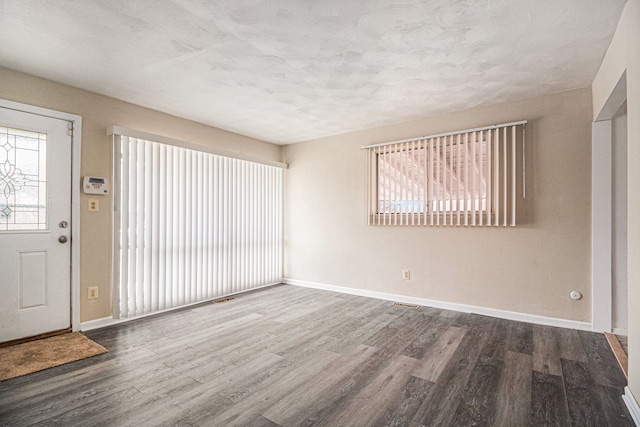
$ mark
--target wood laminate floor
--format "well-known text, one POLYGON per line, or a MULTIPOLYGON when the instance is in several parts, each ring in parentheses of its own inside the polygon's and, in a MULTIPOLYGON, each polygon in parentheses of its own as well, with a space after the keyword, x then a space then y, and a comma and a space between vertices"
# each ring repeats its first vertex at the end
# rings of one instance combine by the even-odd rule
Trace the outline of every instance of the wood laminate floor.
POLYGON ((110 353, 0 383, 0 425, 129 426, 199 425, 214 426, 285 426, 302 425, 333 426, 634 426, 621 398, 625 380, 603 335, 535 325, 424 307, 416 310, 392 306, 391 302, 283 285, 238 296, 235 300, 219 304, 210 303, 90 332, 85 334, 107 348, 110 353))

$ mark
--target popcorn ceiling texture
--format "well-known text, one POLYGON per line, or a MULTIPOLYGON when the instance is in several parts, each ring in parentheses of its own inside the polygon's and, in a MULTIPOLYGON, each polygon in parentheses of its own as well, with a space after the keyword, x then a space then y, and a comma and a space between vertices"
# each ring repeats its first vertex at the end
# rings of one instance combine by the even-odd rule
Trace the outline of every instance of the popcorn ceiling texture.
POLYGON ((624 6, 624 0, 316 0, 4 0, 0 2, 0 65, 282 145, 409 120, 586 86, 592 82, 608 46, 624 6))

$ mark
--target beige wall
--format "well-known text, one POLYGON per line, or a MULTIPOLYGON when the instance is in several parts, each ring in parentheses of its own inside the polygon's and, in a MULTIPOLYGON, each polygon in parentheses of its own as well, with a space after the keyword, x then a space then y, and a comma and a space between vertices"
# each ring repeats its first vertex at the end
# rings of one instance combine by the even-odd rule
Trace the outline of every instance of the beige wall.
POLYGON ((593 111, 594 119, 600 116, 614 88, 625 71, 627 86, 627 142, 627 166, 628 252, 628 297, 629 387, 637 399, 640 398, 640 313, 637 309, 640 305, 640 263, 636 262, 640 257, 640 218, 637 213, 640 209, 640 137, 640 0, 628 0, 614 37, 592 86, 593 96, 593 111))
POLYGON ((591 320, 590 238, 591 96, 588 88, 513 103, 487 107, 305 143, 286 146, 283 151, 283 160, 290 163, 286 181, 285 226, 285 278, 370 290, 587 322, 591 320), (527 200, 520 202, 527 222, 515 228, 397 227, 372 227, 365 224, 366 187, 365 154, 359 147, 367 144, 513 121, 527 118, 527 200), (576 289, 585 295, 581 301, 570 300, 569 292, 576 289), (401 269, 411 269, 411 281, 402 281, 401 269))
MULTIPOLYGON (((207 145, 264 159, 278 161, 280 157, 280 147, 275 145, 238 135, 117 100, 6 69, 0 68, 0 98, 80 115, 83 119, 81 173, 85 175, 112 176, 112 138, 106 135, 107 126, 117 125, 185 141, 207 145)), ((81 322, 111 316, 111 223, 112 219, 111 198, 101 199, 100 212, 87 212, 87 196, 81 195, 81 257, 80 270, 81 292, 81 322), (100 285, 100 299, 87 301, 87 286, 100 285)))

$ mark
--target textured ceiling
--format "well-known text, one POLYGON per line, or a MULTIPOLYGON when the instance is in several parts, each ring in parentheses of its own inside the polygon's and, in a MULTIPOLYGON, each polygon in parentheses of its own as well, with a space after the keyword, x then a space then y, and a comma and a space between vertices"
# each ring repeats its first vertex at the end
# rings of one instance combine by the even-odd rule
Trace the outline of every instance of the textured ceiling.
POLYGON ((609 44, 624 5, 622 0, 145 0, 0 0, 0 65, 272 142, 292 143, 485 105, 590 85, 609 44))

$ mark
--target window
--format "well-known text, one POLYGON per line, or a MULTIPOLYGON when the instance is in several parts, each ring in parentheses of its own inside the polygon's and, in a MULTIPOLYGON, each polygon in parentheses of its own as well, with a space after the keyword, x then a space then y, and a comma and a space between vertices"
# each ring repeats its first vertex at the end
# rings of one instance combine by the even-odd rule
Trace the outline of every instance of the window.
POLYGON ((282 210, 283 168, 204 152, 167 144, 116 134, 114 138, 115 162, 115 270, 114 275, 116 283, 114 307, 114 317, 133 317, 185 305, 280 282, 282 278, 282 210))
POLYGON ((46 157, 47 134, 34 131, 15 129, 8 127, 0 127, 0 231, 46 230, 47 226, 47 182, 46 157))
POLYGON ((375 225, 462 225, 468 226, 515 225, 516 216, 517 164, 518 139, 524 144, 524 133, 516 132, 519 125, 524 129, 525 122, 508 124, 364 147, 368 150, 369 197, 368 224, 375 225))

